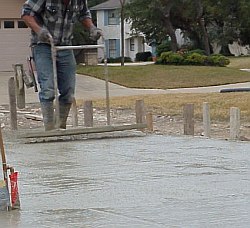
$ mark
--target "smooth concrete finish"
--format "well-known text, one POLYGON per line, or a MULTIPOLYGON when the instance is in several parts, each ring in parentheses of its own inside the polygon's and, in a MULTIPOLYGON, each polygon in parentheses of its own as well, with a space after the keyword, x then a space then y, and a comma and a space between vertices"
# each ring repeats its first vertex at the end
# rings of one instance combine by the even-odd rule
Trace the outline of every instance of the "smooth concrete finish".
MULTIPOLYGON (((111 83, 109 83, 110 97, 129 96, 135 95, 156 94, 179 93, 199 93, 220 92, 221 89, 232 88, 250 88, 250 82, 246 83, 228 84, 229 85, 215 86, 205 87, 189 88, 169 89, 165 90, 161 89, 138 89, 128 88, 111 83)), ((87 100, 99 98, 105 98, 106 96, 105 85, 105 81, 101 80, 91 77, 83 75, 77 75, 76 90, 76 99, 82 99, 87 100)), ((14 76, 14 72, 0 72, 0 104, 8 104, 9 100, 8 89, 8 81, 11 76, 14 76)), ((38 93, 35 93, 33 88, 29 88, 31 89, 26 89, 26 103, 34 103, 39 102, 38 97, 38 93)))
POLYGON ((250 162, 249 143, 202 139, 190 137, 146 136, 147 137, 99 139, 65 142, 57 142, 34 144, 28 144, 14 143, 5 138, 7 159, 8 163, 14 166, 19 173, 19 186, 21 206, 21 211, 15 211, 8 213, 0 213, 0 223, 3 228, 64 227, 85 228, 158 228, 179 227, 196 228, 233 227, 248 228, 250 223, 250 162))

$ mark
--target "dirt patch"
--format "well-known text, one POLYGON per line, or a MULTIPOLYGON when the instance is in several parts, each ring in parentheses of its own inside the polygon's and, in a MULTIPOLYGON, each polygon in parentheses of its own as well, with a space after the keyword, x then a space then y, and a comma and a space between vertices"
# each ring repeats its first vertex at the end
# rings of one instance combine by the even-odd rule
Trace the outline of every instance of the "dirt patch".
MULTIPOLYGON (((181 116, 166 116, 161 114, 157 115, 157 114, 153 116, 154 134, 159 134, 168 135, 179 136, 183 135, 184 130, 183 119, 181 116)), ((25 109, 18 110, 18 129, 32 129, 39 128, 43 127, 41 110, 39 104, 28 104, 25 109)), ((116 109, 111 109, 111 125, 131 124, 135 124, 136 120, 135 110, 129 109, 118 108, 116 109)), ((229 123, 225 122, 211 122, 211 138, 220 139, 229 139, 230 133, 230 128, 229 123)), ((3 106, 3 104, 0 108, 0 121, 2 129, 7 131, 11 129, 10 120, 10 115, 8 106, 3 106)), ((94 108, 94 126, 102 126, 106 125, 106 113, 105 109, 94 108)), ((245 141, 250 141, 250 123, 241 123, 240 135, 240 140, 245 141)), ((203 124, 201 120, 195 120, 195 136, 204 136, 203 128, 203 124)), ((78 126, 84 126, 84 111, 82 107, 78 107, 78 126)), ((67 124, 68 124, 68 128, 72 126, 72 113, 70 113, 67 124)))

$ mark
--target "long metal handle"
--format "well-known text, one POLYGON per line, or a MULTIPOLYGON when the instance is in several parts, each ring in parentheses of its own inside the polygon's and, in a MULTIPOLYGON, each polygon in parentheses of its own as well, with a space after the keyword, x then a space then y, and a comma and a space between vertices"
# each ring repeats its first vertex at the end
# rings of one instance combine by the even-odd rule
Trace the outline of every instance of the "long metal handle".
POLYGON ((105 40, 103 36, 102 35, 103 44, 95 45, 88 45, 68 46, 55 46, 52 37, 50 37, 51 48, 51 52, 53 64, 54 85, 55 96, 56 100, 56 106, 55 115, 56 129, 60 128, 59 127, 59 104, 58 91, 57 78, 56 59, 56 55, 57 51, 64 50, 89 49, 98 48, 100 48, 104 50, 104 73, 105 79, 106 99, 107 119, 107 125, 111 125, 110 110, 110 105, 109 86, 108 72, 107 61, 107 55, 105 45, 105 40))
POLYGON ((1 130, 1 125, 0 128, 0 147, 1 151, 2 165, 3 173, 4 177, 4 181, 5 181, 7 185, 8 182, 7 169, 7 165, 5 153, 3 141, 2 131, 1 130))
POLYGON ((107 51, 105 47, 105 39, 103 35, 102 38, 104 46, 104 50, 103 48, 104 54, 104 72, 105 80, 106 96, 106 103, 107 119, 107 125, 111 125, 111 121, 110 106, 110 102, 109 85, 108 71, 107 60, 107 51))
MULTIPOLYGON (((2 161, 2 167, 3 171, 4 179, 6 186, 7 192, 9 195, 9 190, 8 173, 8 168, 6 159, 4 146, 2 133, 1 129, 1 125, 0 128, 0 146, 2 161)), ((9 206, 7 206, 7 209, 8 211, 11 210, 10 202, 8 202, 9 206)))
POLYGON ((51 53, 53 69, 54 88, 55 102, 55 128, 58 129, 59 129, 59 120, 60 122, 59 113, 59 104, 58 87, 57 72, 56 61, 56 57, 57 53, 56 46, 54 44, 53 38, 51 35, 49 38, 51 46, 51 53))
POLYGON ((87 49, 100 48, 104 49, 106 47, 102 44, 98 45, 85 45, 69 46, 55 46, 55 49, 58 50, 72 50, 83 49, 87 49))

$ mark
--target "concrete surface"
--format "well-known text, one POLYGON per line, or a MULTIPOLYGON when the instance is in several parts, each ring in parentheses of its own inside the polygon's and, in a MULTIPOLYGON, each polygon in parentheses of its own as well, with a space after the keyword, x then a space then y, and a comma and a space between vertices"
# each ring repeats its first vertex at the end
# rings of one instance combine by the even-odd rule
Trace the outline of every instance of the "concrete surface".
POLYGON ((209 140, 190 137, 148 136, 144 137, 83 140, 79 141, 35 144, 26 144, 16 143, 6 140, 7 161, 19 171, 19 185, 21 205, 22 209, 18 212, 0 213, 0 226, 6 228, 38 228, 42 227, 61 228, 73 227, 78 228, 144 228, 173 227, 212 228, 216 227, 231 228, 248 228, 250 223, 250 162, 249 143, 209 140))
MULTIPOLYGON (((146 94, 156 94, 179 93, 199 93, 218 92, 222 89, 231 88, 250 88, 250 82, 246 83, 230 84, 229 85, 217 86, 204 87, 190 88, 170 89, 166 90, 160 89, 134 89, 128 88, 111 83, 109 83, 110 93, 110 97, 121 96, 141 95, 146 94)), ((105 98, 106 94, 105 87, 105 82, 101 80, 92 77, 81 75, 77 75, 76 92, 76 99, 86 99, 105 98)), ((8 94, 8 81, 11 76, 14 76, 14 72, 0 72, 0 104, 8 104, 9 99, 8 94)), ((38 93, 35 93, 33 88, 31 88, 26 90, 26 103, 34 103, 38 102, 38 93)))
MULTIPOLYGON (((8 164, 14 167, 19 173, 19 188, 22 211, 16 211, 0 213, 0 227, 10 228, 57 227, 73 227, 77 228, 90 227, 116 228, 173 227, 233 227, 249 228, 250 220, 249 214, 250 208, 250 164, 249 143, 202 139, 190 137, 177 137, 150 135, 145 137, 100 139, 70 141, 29 144, 25 144, 13 138, 13 134, 4 138, 7 160, 8 164)), ((166 90, 149 90, 129 89, 110 83, 110 96, 123 96, 143 94, 192 92, 218 92, 223 88, 229 88, 250 87, 250 83, 240 83, 242 84, 202 88, 166 90)), ((105 83, 94 78, 78 75, 76 98, 82 99, 105 98, 105 83)), ((0 104, 8 104, 8 79, 13 73, 0 72, 0 104)), ((30 88, 27 92, 27 103, 38 102, 37 94, 30 88)), ((0 171, 0 179, 4 178, 0 171)))

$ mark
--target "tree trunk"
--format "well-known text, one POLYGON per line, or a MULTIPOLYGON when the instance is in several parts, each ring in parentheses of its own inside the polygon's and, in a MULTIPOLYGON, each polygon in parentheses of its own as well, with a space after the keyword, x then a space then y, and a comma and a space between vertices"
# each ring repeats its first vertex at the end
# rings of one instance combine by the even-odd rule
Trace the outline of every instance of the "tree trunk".
POLYGON ((209 42, 209 37, 206 29, 205 22, 203 15, 203 6, 201 0, 196 0, 197 10, 197 19, 202 32, 203 38, 203 42, 205 51, 207 55, 210 55, 211 54, 209 42))
POLYGON ((177 52, 178 48, 177 40, 175 32, 175 30, 172 25, 170 15, 171 9, 174 3, 174 0, 162 1, 162 5, 164 5, 165 6, 163 10, 164 10, 164 14, 165 24, 167 32, 169 35, 171 39, 171 49, 173 52, 177 52))
POLYGON ((173 52, 177 52, 178 48, 177 40, 176 36, 175 31, 173 28, 172 24, 170 20, 166 19, 166 21, 165 22, 168 33, 171 39, 171 49, 173 52))

